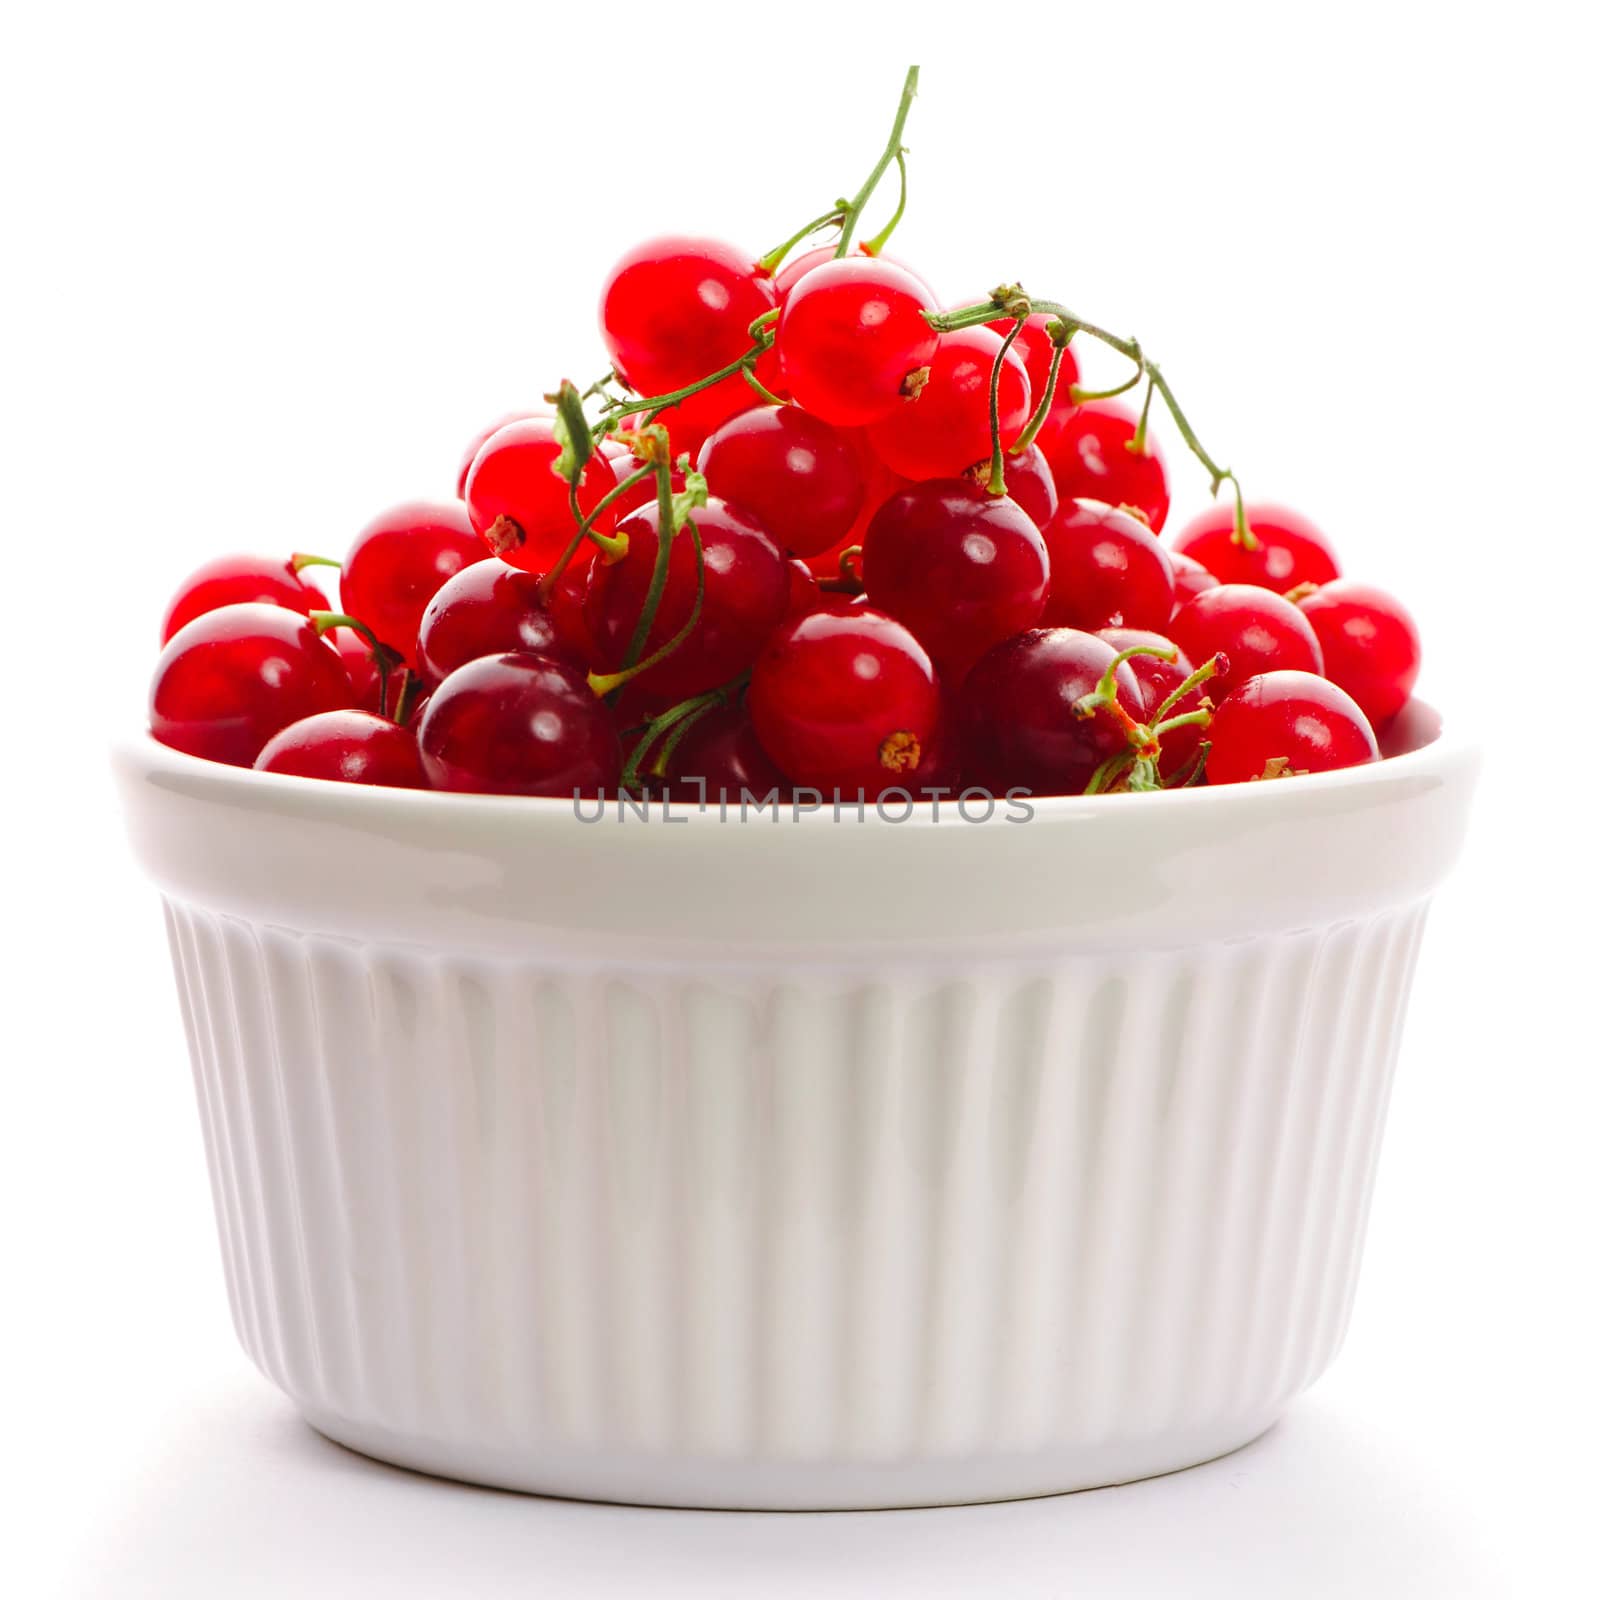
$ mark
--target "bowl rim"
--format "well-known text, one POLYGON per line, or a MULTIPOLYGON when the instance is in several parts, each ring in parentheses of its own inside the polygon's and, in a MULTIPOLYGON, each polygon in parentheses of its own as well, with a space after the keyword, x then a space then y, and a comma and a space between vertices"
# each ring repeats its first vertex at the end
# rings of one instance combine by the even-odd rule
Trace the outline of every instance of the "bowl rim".
MULTIPOLYGON (((238 799, 270 799, 275 811, 299 797, 310 811, 325 816, 330 805, 351 811, 374 810, 438 818, 439 825, 520 815, 540 825, 573 817, 573 801, 566 797, 484 794, 374 786, 260 771, 209 760, 162 744, 146 728, 114 739, 112 756, 119 767, 148 778, 173 780, 190 793, 195 782, 238 799)), ((1080 823, 1107 815, 1158 815, 1195 817, 1239 811, 1256 814, 1292 798, 1389 787, 1398 782, 1437 780, 1450 770, 1476 766, 1481 757, 1481 741, 1454 716, 1445 720, 1428 702, 1414 699, 1407 710, 1437 727, 1433 737, 1411 749, 1363 765, 1297 776, 1292 781, 1236 784, 1106 795, 1028 796, 1032 824, 1048 821, 1080 823)), ((937 826, 935 809, 954 810, 956 793, 937 801, 893 802, 894 816, 884 816, 870 801, 859 818, 852 801, 843 808, 842 819, 858 826, 915 829, 937 826)), ((705 827, 745 826, 735 815, 720 816, 717 807, 642 801, 652 814, 705 827)), ((791 825, 834 824, 831 805, 797 813, 783 802, 779 817, 791 825)), ((994 816, 976 827, 1003 821, 1006 797, 997 795, 994 816)), ((616 797, 607 798, 607 811, 615 811, 616 797)))

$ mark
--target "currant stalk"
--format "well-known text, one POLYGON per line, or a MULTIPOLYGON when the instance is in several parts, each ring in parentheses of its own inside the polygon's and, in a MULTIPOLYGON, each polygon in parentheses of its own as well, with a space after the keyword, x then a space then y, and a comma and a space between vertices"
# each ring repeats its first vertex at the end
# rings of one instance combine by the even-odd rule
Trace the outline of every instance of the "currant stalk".
MULTIPOLYGON (((889 139, 882 154, 860 189, 846 207, 839 240, 835 250, 835 258, 842 258, 848 255, 855 230, 865 206, 891 163, 900 160, 903 154, 902 138, 912 102, 917 92, 920 67, 913 65, 908 70, 889 139)), ((898 211, 888 231, 900 220, 898 211)), ((902 191, 901 209, 905 203, 902 191)))
POLYGON ((397 652, 382 644, 369 626, 356 618, 345 613, 323 610, 309 612, 309 619, 319 636, 324 637, 333 630, 342 627, 348 628, 357 633, 367 644, 372 654, 378 677, 379 716, 388 718, 388 678, 395 668, 401 666, 404 658, 397 652))

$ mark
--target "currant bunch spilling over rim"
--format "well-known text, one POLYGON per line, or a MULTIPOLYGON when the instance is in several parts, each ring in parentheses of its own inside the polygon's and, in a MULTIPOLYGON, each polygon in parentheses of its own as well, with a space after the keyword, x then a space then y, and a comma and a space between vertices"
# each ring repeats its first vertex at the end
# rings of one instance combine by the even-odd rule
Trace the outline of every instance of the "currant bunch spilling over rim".
POLYGON ((1142 345, 1011 279, 944 303, 919 265, 885 252, 907 208, 906 124, 919 81, 910 69, 884 146, 854 192, 818 207, 765 254, 692 233, 648 239, 626 250, 599 288, 598 379, 542 385, 439 462, 454 497, 400 502, 352 532, 340 556, 221 554, 190 575, 167 607, 149 705, 153 735, 177 750, 294 779, 530 796, 840 797, 1106 794, 1259 782, 1372 762, 1412 695, 1422 657, 1416 622, 1397 598, 1344 576, 1331 540, 1299 511, 1246 499, 1236 474, 1204 445, 1165 372, 1142 345), (1215 503, 1182 524, 1171 515, 1191 458, 1215 503))

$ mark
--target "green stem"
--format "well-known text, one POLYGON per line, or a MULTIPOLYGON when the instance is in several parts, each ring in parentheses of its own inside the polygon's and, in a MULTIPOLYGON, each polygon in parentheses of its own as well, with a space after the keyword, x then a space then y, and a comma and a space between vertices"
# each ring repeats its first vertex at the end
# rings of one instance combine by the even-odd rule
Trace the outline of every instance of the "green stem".
POLYGON ((895 211, 885 226, 871 239, 860 246, 862 253, 869 256, 879 256, 903 218, 907 206, 908 184, 906 151, 902 148, 896 151, 895 158, 899 171, 899 198, 895 211))
POLYGON ((1057 391, 1060 372, 1071 335, 1069 330, 1066 337, 1055 343, 1044 392, 1023 430, 1011 446, 1011 454, 1021 454, 1033 443, 1049 414, 1057 391))
POLYGON ((782 406, 786 402, 779 396, 770 391, 756 376, 754 370, 750 367, 744 367, 743 372, 744 381, 765 403, 782 406))
POLYGON ((884 174, 901 149, 902 137, 912 102, 917 92, 919 68, 913 64, 908 70, 891 133, 882 154, 860 189, 848 205, 835 252, 836 259, 848 256, 855 230, 864 208, 884 174))
MULTIPOLYGON (((595 533, 591 525, 599 515, 625 493, 654 473, 655 467, 647 464, 619 482, 584 516, 580 516, 577 530, 555 565, 539 580, 538 591, 541 599, 548 601, 556 585, 586 539, 594 542, 608 561, 620 559, 627 551, 627 540, 625 536, 615 538, 595 533)), ((576 514, 578 510, 575 492, 570 492, 569 503, 576 514)))
POLYGON ((598 697, 608 695, 638 676, 648 671, 672 654, 688 639, 699 622, 704 596, 704 550, 697 528, 691 515, 683 524, 691 536, 696 554, 696 595, 691 611, 682 628, 660 648, 645 659, 611 674, 590 673, 587 680, 591 689, 598 697))
POLYGON ((845 202, 840 201, 819 217, 815 218, 782 243, 758 259, 755 264, 759 272, 769 275, 774 274, 791 251, 812 234, 830 225, 841 225, 844 220, 845 202))
POLYGON ((625 670, 634 666, 641 653, 655 619, 670 570, 671 547, 675 536, 670 462, 664 459, 654 467, 657 478, 658 535, 656 555, 649 587, 622 661, 625 670))
POLYGON ((388 719, 388 682, 390 674, 404 660, 399 654, 382 643, 368 625, 348 614, 330 611, 315 610, 309 613, 309 619, 319 636, 325 637, 332 630, 343 627, 352 629, 367 643, 378 675, 379 691, 379 715, 388 719))
POLYGON ((1169 715, 1176 705, 1202 684, 1215 676, 1222 668, 1224 658, 1218 654, 1212 657, 1195 670, 1168 694, 1158 707, 1152 721, 1158 724, 1169 715))
POLYGON ((297 574, 307 567, 316 566, 327 566, 342 571, 342 563, 334 559, 307 553, 295 553, 290 558, 290 567, 297 574))
POLYGON ((1140 383, 1147 376, 1142 369, 1136 367, 1132 374, 1123 382, 1113 387, 1102 390, 1088 390, 1074 384, 1068 392, 1073 405, 1078 405, 1116 398, 1128 392, 1140 383))
POLYGON ((1000 430, 999 390, 1001 371, 1006 358, 1023 325, 1023 318, 1016 318, 1003 339, 992 366, 989 387, 989 415, 991 434, 991 456, 987 487, 989 493, 998 496, 1006 494, 1004 467, 1004 451, 1000 430))

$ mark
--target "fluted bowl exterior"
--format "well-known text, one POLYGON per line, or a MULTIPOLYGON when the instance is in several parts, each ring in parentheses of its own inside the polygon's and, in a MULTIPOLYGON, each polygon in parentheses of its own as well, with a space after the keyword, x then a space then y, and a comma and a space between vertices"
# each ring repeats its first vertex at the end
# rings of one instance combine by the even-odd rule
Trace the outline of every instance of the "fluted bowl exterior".
POLYGON ((162 890, 193 1063, 234 1322, 247 1352, 320 1430, 358 1449, 421 1470, 517 1489, 660 1504, 803 1508, 945 1503, 1054 1492, 1169 1471, 1238 1447, 1265 1429, 1332 1358, 1347 1320, 1407 991, 1429 896, 1460 846, 1477 758, 1470 747, 1442 738, 1375 767, 1232 790, 1036 802, 1031 822, 864 818, 577 822, 570 804, 371 790, 225 769, 134 740, 116 758, 134 848, 162 890))

